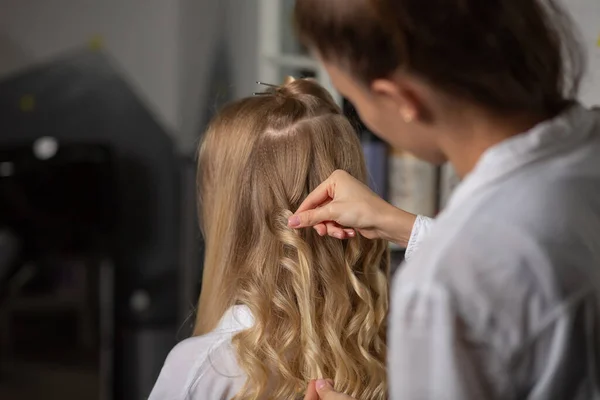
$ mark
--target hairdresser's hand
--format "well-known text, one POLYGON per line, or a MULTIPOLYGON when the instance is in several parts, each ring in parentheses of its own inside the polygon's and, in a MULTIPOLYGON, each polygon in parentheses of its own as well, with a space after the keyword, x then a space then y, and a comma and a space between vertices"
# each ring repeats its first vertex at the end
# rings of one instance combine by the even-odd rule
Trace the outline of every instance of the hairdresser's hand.
POLYGON ((334 391, 333 387, 330 380, 319 380, 315 381, 311 381, 308 387, 304 400, 356 400, 346 395, 338 393, 334 391))
POLYGON ((410 237, 416 216, 394 207, 375 194, 365 185, 344 171, 337 170, 311 193, 307 197, 293 216, 289 220, 289 226, 293 228, 299 228, 312 226, 322 236, 326 234, 340 239, 344 239, 354 236, 354 230, 358 231, 362 236, 372 239, 377 238, 388 240, 402 246, 406 246, 410 237))

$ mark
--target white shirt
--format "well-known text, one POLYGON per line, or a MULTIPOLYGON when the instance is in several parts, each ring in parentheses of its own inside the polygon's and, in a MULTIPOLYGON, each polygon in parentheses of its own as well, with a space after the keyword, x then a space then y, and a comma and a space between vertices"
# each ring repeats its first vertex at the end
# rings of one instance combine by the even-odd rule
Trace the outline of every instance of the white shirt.
POLYGON ((405 265, 394 277, 390 317, 388 372, 392 400, 569 399, 600 399, 600 113, 575 106, 561 116, 539 125, 525 134, 514 137, 488 150, 456 190, 447 208, 438 218, 418 250, 411 252, 405 265))
POLYGON ((235 306, 226 312, 216 329, 208 334, 187 339, 176 345, 167 358, 150 396, 148 400, 228 400, 234 397, 242 387, 246 379, 244 374, 237 363, 234 349, 231 342, 232 337, 237 333, 252 326, 253 320, 251 313, 245 306, 235 306))

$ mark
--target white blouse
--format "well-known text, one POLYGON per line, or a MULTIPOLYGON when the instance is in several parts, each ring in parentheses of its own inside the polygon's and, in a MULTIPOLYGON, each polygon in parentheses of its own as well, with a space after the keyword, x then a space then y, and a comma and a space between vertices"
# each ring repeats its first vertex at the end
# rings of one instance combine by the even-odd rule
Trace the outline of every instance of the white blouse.
POLYGON ((249 310, 244 306, 235 306, 227 311, 221 320, 217 328, 209 334, 189 338, 176 345, 167 358, 150 396, 148 400, 229 400, 240 390, 245 381, 244 374, 239 367, 236 360, 235 351, 232 346, 231 339, 238 332, 252 326, 253 320, 249 310))
POLYGON ((391 400, 431 399, 462 400, 527 399, 531 400, 600 399, 600 112, 574 106, 564 114, 497 145, 486 152, 473 170, 457 188, 446 209, 439 215, 427 236, 394 278, 391 301, 388 362, 391 400))

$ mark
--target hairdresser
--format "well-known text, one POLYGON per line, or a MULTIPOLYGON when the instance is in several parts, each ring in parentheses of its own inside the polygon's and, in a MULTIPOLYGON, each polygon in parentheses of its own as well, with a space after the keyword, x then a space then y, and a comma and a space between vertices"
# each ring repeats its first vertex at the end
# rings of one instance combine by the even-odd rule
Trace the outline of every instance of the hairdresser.
MULTIPOLYGON (((323 235, 346 238, 355 234, 418 246, 394 278, 389 319, 388 380, 391 400, 595 399, 600 398, 600 112, 584 108, 576 100, 583 62, 569 19, 553 0, 296 0, 295 17, 301 40, 321 59, 339 92, 354 103, 364 123, 391 145, 437 165, 449 161, 463 179, 446 208, 425 236, 418 233, 426 222, 389 205, 349 175, 338 170, 309 196, 288 223, 294 228, 311 227, 323 235)), ((306 399, 350 399, 335 392, 336 383, 322 380, 311 383, 306 399)))

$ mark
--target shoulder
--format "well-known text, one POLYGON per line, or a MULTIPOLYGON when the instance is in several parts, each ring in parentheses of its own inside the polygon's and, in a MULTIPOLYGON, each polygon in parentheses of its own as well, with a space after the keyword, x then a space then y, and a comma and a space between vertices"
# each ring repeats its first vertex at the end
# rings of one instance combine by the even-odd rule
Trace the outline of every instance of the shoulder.
POLYGON ((243 329, 243 325, 235 326, 224 326, 228 318, 227 314, 220 326, 215 330, 205 335, 190 338, 181 342, 172 349, 167 358, 150 396, 149 400, 175 400, 230 399, 237 393, 245 381, 245 375, 237 363, 235 352, 231 340, 236 333, 243 329))
MULTIPOLYGON (((548 275, 552 268, 543 239, 533 231, 532 224, 524 227, 519 223, 519 217, 504 215, 502 208, 497 208, 493 211, 483 212, 454 213, 450 215, 441 215, 420 247, 395 278, 395 286, 401 290, 410 286, 429 286, 433 284, 444 286, 452 295, 457 302, 465 292, 470 296, 480 295, 488 298, 492 296, 495 289, 503 290, 508 287, 515 288, 522 285, 535 285, 531 289, 538 289, 547 296, 553 296, 551 284, 544 285, 538 280, 540 274, 548 275)), ((489 208, 494 208, 493 204, 488 203, 489 208)))
POLYGON ((479 187, 477 192, 462 198, 460 204, 441 214, 420 245, 418 250, 408 261, 404 272, 399 279, 406 280, 438 279, 447 282, 465 279, 465 275, 483 278, 494 277, 493 283, 501 284, 513 279, 518 284, 527 282, 548 296, 557 296, 555 283, 541 278, 550 278, 574 272, 574 263, 585 272, 579 277, 570 276, 578 283, 582 283, 590 269, 594 255, 589 242, 600 241, 600 221, 597 217, 600 200, 600 176, 593 179, 596 185, 589 185, 587 179, 560 178, 549 168, 542 167, 545 173, 529 173, 530 169, 499 184, 479 187))
POLYGON ((243 374, 237 365, 230 339, 218 334, 211 333, 207 335, 188 339, 181 342, 172 350, 167 358, 150 396, 150 400, 198 400, 206 398, 217 399, 231 399, 243 383, 243 374))
POLYGON ((394 279, 394 288, 392 292, 392 325, 407 318, 415 318, 415 311, 430 318, 443 312, 446 318, 455 318, 463 323, 470 336, 482 339, 496 349, 515 350, 548 323, 548 319, 566 304, 569 298, 586 289, 592 276, 592 261, 572 240, 578 227, 571 221, 549 220, 557 215, 537 213, 526 204, 505 206, 510 200, 490 197, 478 204, 471 204, 469 211, 442 215, 433 228, 429 237, 394 279))

